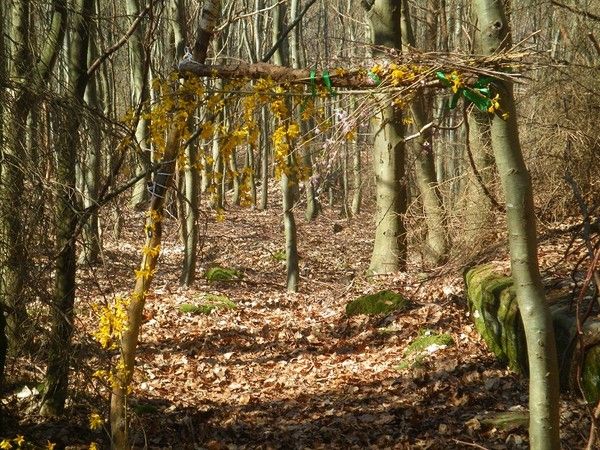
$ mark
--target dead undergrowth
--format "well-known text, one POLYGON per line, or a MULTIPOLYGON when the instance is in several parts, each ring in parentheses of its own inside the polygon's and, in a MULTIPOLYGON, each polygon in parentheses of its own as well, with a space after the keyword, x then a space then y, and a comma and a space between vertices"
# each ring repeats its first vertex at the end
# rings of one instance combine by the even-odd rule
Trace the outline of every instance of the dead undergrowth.
MULTIPOLYGON (((155 282, 149 294, 138 359, 135 388, 130 405, 133 416, 131 433, 136 448, 211 449, 262 448, 302 449, 399 448, 446 449, 485 448, 490 449, 527 448, 526 427, 519 423, 502 430, 484 423, 489 413, 524 410, 527 406, 527 384, 498 364, 483 346, 466 312, 460 267, 447 267, 435 274, 421 272, 418 261, 411 262, 409 273, 368 279, 363 275, 368 267, 373 232, 369 213, 346 221, 329 209, 312 224, 299 219, 299 247, 302 275, 299 294, 285 294, 285 269, 280 257, 284 242, 277 205, 265 212, 230 207, 223 222, 208 219, 198 280, 192 289, 178 288, 181 252, 174 219, 167 222, 168 231, 155 282), (386 288, 405 294, 412 302, 411 310, 383 317, 345 317, 344 308, 349 299, 386 288), (410 342, 427 331, 451 334, 455 345, 429 349, 401 370, 397 367, 408 358, 405 352, 410 342), (207 293, 225 296, 236 303, 236 308, 217 310, 207 315, 180 312, 181 304, 198 304, 207 293), (202 276, 207 268, 216 265, 234 268, 243 274, 241 280, 209 284, 202 276)), ((35 386, 43 376, 43 359, 38 355, 27 360, 9 360, 10 391, 3 399, 7 438, 21 433, 28 441, 43 446, 48 441, 57 443, 56 448, 88 448, 91 441, 107 446, 106 430, 91 431, 87 420, 93 410, 107 417, 107 390, 91 374, 106 367, 111 356, 103 352, 91 336, 97 323, 91 306, 127 292, 133 283, 133 271, 139 260, 143 216, 128 217, 123 237, 105 241, 104 265, 92 268, 81 268, 77 307, 78 315, 72 397, 64 421, 48 421, 37 416, 35 386)), ((589 427, 585 409, 576 398, 562 396, 562 433, 564 449, 582 448, 589 427)), ((547 241, 541 249, 542 266, 553 276, 568 276, 569 262, 560 263, 565 244, 547 241)))

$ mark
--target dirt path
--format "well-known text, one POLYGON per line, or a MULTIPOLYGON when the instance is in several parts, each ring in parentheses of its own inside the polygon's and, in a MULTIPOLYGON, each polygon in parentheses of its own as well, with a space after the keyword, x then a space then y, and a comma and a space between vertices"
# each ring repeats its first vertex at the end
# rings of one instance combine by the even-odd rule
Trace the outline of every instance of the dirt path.
MULTIPOLYGON (((177 283, 181 249, 176 243, 174 223, 167 224, 169 232, 155 283, 149 296, 138 361, 137 385, 131 398, 136 416, 131 425, 137 447, 230 449, 239 448, 325 449, 404 448, 458 449, 471 448, 528 448, 524 426, 502 431, 480 423, 486 413, 523 409, 527 406, 526 385, 491 358, 477 336, 466 313, 460 277, 442 277, 427 281, 400 275, 367 280, 363 275, 368 266, 372 232, 368 215, 347 222, 328 212, 312 225, 300 220, 299 238, 302 276, 299 294, 285 294, 285 269, 277 254, 284 247, 277 209, 263 212, 234 209, 228 212, 224 222, 209 221, 200 272, 214 264, 236 268, 244 274, 241 281, 211 284, 200 278, 194 289, 180 290, 177 283), (405 294, 413 303, 411 310, 381 318, 347 318, 343 311, 349 299, 386 288, 405 294), (413 367, 401 371, 396 367, 405 360, 406 346, 427 330, 451 334, 455 345, 424 353, 413 367), (181 313, 180 305, 197 303, 207 293, 227 296, 237 304, 236 309, 216 311, 209 315, 181 313)), ((77 395, 71 408, 69 425, 55 423, 36 433, 42 439, 73 440, 73 429, 80 429, 80 441, 105 440, 101 432, 84 432, 89 411, 96 409, 106 414, 106 392, 90 375, 106 361, 90 338, 94 323, 87 305, 120 291, 126 294, 137 261, 136 236, 141 218, 136 217, 128 225, 132 233, 118 242, 108 242, 106 268, 87 272, 79 301, 83 311, 78 338, 83 352, 89 345, 90 355, 76 380, 77 395)), ((586 431, 583 410, 569 400, 564 409, 565 448, 580 448, 586 431)), ((29 432, 37 417, 25 416, 18 426, 29 432)))

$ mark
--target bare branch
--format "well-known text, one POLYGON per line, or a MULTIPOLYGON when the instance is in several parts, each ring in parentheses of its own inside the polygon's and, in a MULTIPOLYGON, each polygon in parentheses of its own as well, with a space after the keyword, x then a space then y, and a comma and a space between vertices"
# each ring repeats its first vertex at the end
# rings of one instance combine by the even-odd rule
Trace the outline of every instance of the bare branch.
POLYGON ((87 71, 87 75, 90 76, 98 69, 103 62, 124 45, 133 34, 144 18, 154 6, 154 2, 151 0, 135 19, 130 27, 120 40, 103 52, 89 67, 87 71))
POLYGON ((567 10, 573 13, 592 20, 596 21, 600 21, 600 16, 578 8, 568 5, 562 3, 555 0, 551 0, 551 3, 554 5, 567 10))

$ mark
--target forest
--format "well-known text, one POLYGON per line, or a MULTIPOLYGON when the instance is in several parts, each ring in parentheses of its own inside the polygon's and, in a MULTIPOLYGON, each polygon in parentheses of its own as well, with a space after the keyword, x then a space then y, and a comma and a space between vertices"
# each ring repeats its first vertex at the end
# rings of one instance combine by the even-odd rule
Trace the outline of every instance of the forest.
POLYGON ((600 2, 589 0, 1 0, 0 5, 0 449, 526 449, 600 449, 600 93, 600 2))

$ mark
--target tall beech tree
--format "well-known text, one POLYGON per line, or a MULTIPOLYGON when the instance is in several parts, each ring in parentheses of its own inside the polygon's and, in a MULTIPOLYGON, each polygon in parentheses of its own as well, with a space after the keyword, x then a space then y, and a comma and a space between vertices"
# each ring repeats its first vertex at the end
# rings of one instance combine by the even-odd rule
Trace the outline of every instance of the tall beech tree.
MULTIPOLYGON (((529 363, 529 409, 530 419, 529 424, 530 446, 533 450, 560 449, 559 428, 559 391, 558 368, 553 327, 538 266, 536 227, 531 180, 521 151, 512 83, 497 80, 494 84, 500 99, 502 108, 508 115, 504 119, 496 115, 491 120, 491 142, 505 197, 512 273, 515 284, 517 299, 526 337, 529 363)), ((503 2, 496 0, 474 0, 473 5, 478 21, 478 38, 484 54, 490 55, 511 47, 511 36, 503 2)))
MULTIPOLYGON (((428 90, 415 98, 410 104, 410 108, 416 129, 421 131, 414 146, 415 166, 415 177, 422 201, 427 231, 423 248, 424 259, 428 263, 435 266, 444 261, 448 252, 448 246, 447 231, 445 225, 445 213, 437 180, 434 157, 433 128, 425 126, 432 120, 433 98, 433 92, 428 90)), ((435 24, 435 12, 440 9, 439 0, 428 0, 427 7, 427 16, 428 28, 422 50, 429 51, 434 51, 436 47, 437 35, 437 28, 435 24)), ((408 0, 402 0, 402 37, 405 47, 418 47, 412 27, 408 0)))
POLYGON ((25 334, 23 328, 27 318, 23 295, 23 288, 26 277, 25 271, 26 255, 23 232, 23 219, 20 207, 23 200, 24 184, 23 170, 24 164, 22 157, 25 153, 27 120, 32 107, 37 103, 50 77, 62 45, 67 23, 67 0, 52 0, 50 19, 43 47, 39 54, 35 53, 31 40, 33 29, 30 0, 22 0, 10 4, 7 12, 10 24, 9 34, 11 63, 9 76, 15 81, 5 88, 5 96, 10 102, 10 114, 4 114, 4 139, 2 143, 2 156, 0 166, 0 301, 7 314, 7 333, 10 346, 22 341, 25 334))
MULTIPOLYGON (((78 201, 76 191, 76 179, 77 149, 79 145, 78 131, 81 121, 79 115, 58 106, 61 126, 58 132, 56 154, 56 180, 59 187, 55 202, 56 244, 55 283, 51 310, 52 326, 46 375, 46 388, 42 403, 42 415, 55 416, 62 414, 67 394, 71 352, 71 337, 73 330, 76 266, 75 237, 77 222, 78 201)), ((70 15, 71 20, 69 38, 67 104, 73 107, 81 107, 88 79, 87 69, 89 34, 94 6, 94 0, 75 0, 70 15)))
MULTIPOLYGON (((378 108, 371 121, 372 132, 374 136, 373 149, 373 165, 375 174, 376 206, 375 222, 376 226, 375 238, 369 270, 371 274, 383 274, 405 269, 407 248, 406 231, 403 218, 406 208, 405 156, 404 129, 401 109, 392 104, 392 99, 388 95, 377 94, 378 108)), ((371 27, 371 40, 375 47, 373 51, 375 60, 385 58, 385 54, 376 46, 381 46, 401 50, 401 0, 376 0, 363 2, 371 27)))

